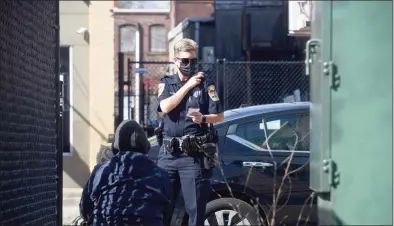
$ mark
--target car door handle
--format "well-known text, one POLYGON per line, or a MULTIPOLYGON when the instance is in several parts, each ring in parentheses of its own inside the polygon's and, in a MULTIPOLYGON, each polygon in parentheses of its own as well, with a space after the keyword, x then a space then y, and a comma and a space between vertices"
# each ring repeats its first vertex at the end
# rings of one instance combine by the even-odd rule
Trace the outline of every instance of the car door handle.
POLYGON ((273 165, 272 163, 260 162, 243 162, 243 166, 246 167, 272 167, 273 165))

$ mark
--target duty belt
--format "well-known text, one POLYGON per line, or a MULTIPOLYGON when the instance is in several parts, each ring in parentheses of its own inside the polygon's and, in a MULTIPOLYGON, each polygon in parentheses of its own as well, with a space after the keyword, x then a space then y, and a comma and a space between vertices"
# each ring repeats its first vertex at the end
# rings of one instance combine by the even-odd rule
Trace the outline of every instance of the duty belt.
POLYGON ((164 147, 167 151, 172 152, 178 149, 182 152, 198 152, 199 150, 198 146, 204 143, 208 142, 208 137, 205 135, 201 136, 187 135, 186 136, 178 137, 165 137, 163 140, 164 147))

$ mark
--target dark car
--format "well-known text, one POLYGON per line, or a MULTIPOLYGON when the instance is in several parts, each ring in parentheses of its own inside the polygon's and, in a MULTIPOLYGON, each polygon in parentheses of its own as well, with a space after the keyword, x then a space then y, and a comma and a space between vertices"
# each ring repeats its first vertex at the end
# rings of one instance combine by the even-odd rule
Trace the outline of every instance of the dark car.
MULTIPOLYGON (((220 134, 219 145, 219 151, 220 167, 216 168, 212 180, 212 192, 210 200, 207 205, 207 219, 204 225, 294 225, 298 223, 302 225, 314 225, 316 221, 316 199, 309 188, 309 112, 310 104, 306 101, 296 103, 285 103, 254 106, 225 111, 225 121, 214 125, 220 134)), ((159 148, 154 138, 150 138, 152 146, 149 156, 156 162, 159 148)), ((182 209, 182 204, 177 206, 182 209)), ((188 222, 184 218, 182 222, 188 222)))

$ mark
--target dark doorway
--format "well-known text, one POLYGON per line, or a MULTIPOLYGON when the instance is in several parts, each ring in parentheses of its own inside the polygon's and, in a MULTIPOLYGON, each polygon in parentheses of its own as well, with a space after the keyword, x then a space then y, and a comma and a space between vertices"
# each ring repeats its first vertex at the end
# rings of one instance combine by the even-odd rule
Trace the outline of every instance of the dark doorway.
POLYGON ((61 104, 63 112, 62 115, 62 128, 63 138, 62 142, 63 146, 63 153, 71 153, 70 135, 71 129, 70 130, 71 125, 70 118, 71 118, 70 105, 70 91, 71 93, 70 84, 70 73, 72 69, 69 67, 72 65, 70 61, 70 46, 61 46, 60 49, 60 83, 62 84, 61 97, 61 104))

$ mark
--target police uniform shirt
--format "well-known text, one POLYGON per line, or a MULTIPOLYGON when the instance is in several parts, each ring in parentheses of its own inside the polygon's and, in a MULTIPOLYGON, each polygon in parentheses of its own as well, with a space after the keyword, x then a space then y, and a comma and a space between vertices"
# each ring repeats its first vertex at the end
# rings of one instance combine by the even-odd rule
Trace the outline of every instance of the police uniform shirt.
MULTIPOLYGON (((193 122, 191 117, 186 116, 189 108, 197 108, 202 115, 215 114, 223 112, 223 109, 217 94, 215 86, 212 82, 208 82, 204 77, 201 83, 189 91, 178 105, 171 111, 164 115, 163 122, 164 120, 164 136, 171 137, 181 137, 185 135, 203 135, 206 129, 206 125, 201 126, 193 122)), ((159 91, 158 100, 159 104, 158 111, 161 112, 160 103, 162 100, 166 99, 176 93, 184 84, 180 80, 178 73, 170 76, 165 76, 161 79, 161 83, 159 85, 159 91)))

